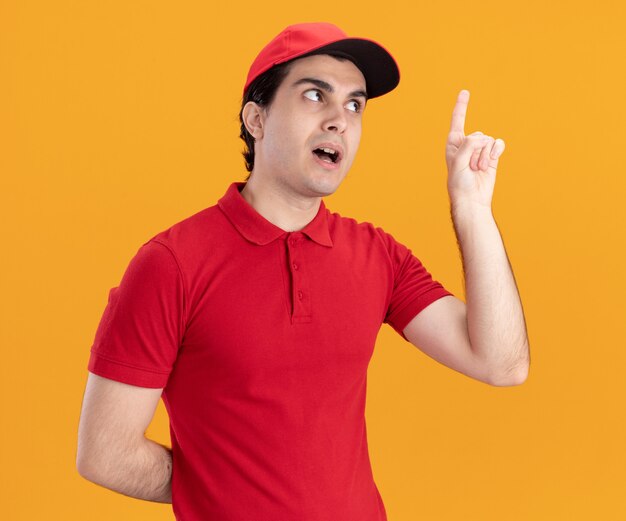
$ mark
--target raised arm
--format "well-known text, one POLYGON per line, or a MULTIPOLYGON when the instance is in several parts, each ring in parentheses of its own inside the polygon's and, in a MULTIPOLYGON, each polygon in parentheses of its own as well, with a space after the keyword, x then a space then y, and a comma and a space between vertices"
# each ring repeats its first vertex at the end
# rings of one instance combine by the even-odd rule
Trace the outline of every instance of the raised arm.
POLYGON ((163 389, 139 387, 104 378, 89 372, 78 429, 78 442, 76 463, 79 474, 86 479, 104 487, 131 497, 162 503, 171 503, 171 484, 172 458, 170 449, 145 437, 145 432, 153 417, 163 389))
POLYGON ((463 90, 459 94, 453 112, 446 148, 448 175, 447 185, 450 198, 452 220, 462 256, 467 304, 454 297, 444 297, 427 307, 408 324, 404 332, 409 341, 440 362, 469 376, 493 385, 520 385, 528 376, 530 361, 529 344, 522 304, 505 248, 491 209, 492 200, 499 158, 505 149, 504 141, 476 132, 465 136, 464 126, 470 92, 463 90))

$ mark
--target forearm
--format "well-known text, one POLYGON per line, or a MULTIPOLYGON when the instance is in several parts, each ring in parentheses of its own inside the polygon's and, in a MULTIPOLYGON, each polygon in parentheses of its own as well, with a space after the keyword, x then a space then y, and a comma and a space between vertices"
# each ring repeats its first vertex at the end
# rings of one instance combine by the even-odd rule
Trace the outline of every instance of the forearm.
POLYGON ((172 454, 170 449, 144 437, 139 442, 120 447, 110 448, 100 458, 95 468, 82 474, 85 478, 99 485, 131 497, 162 503, 171 503, 172 454))
POLYGON ((526 326, 521 302, 512 271, 503 242, 490 208, 478 205, 452 205, 451 210, 455 230, 461 251, 465 281, 468 332, 472 349, 489 366, 495 382, 517 382, 525 380, 528 370, 530 358, 526 326))

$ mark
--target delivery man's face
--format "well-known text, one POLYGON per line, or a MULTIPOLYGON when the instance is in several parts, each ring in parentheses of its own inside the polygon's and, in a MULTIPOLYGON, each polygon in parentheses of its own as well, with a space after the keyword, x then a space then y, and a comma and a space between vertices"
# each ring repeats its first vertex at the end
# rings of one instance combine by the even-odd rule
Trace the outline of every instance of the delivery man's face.
POLYGON ((366 102, 366 82, 360 70, 350 60, 339 60, 329 55, 317 55, 296 60, 276 92, 275 97, 267 110, 261 110, 261 130, 255 138, 255 172, 259 171, 263 180, 294 193, 310 197, 317 197, 331 194, 338 188, 351 166, 360 142, 363 110, 366 102))

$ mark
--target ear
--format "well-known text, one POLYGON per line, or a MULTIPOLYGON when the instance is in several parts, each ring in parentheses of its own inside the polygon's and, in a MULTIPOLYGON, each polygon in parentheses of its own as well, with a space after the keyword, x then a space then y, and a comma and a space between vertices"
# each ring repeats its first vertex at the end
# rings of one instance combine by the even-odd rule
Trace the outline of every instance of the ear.
POLYGON ((245 104, 242 113, 242 119, 249 133, 257 140, 263 137, 263 127, 265 115, 265 111, 263 107, 254 102, 250 101, 245 104))

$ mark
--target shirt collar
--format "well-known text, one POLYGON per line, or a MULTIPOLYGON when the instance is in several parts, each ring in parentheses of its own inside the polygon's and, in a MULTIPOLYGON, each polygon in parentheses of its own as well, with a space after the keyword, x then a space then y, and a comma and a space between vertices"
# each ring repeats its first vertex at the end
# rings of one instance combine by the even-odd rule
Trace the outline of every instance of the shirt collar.
MULTIPOLYGON (((255 210, 244 198, 240 192, 246 184, 245 182, 233 182, 222 197, 218 201, 218 205, 228 219, 245 239, 259 245, 266 245, 288 232, 271 223, 255 210)), ((315 217, 299 232, 304 234, 317 243, 332 248, 333 244, 329 233, 327 216, 328 212, 322 199, 319 208, 315 217)))

